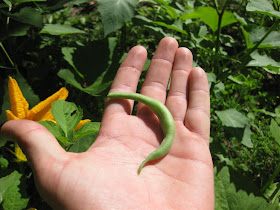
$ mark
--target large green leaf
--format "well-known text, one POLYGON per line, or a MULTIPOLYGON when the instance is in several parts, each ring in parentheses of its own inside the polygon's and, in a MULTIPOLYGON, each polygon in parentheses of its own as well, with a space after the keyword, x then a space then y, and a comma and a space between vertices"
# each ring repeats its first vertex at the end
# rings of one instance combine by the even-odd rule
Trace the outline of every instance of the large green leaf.
POLYGON ((252 59, 247 65, 248 66, 261 67, 265 70, 272 74, 280 74, 280 62, 278 62, 273 59, 265 54, 266 55, 261 55, 257 52, 255 51, 250 55, 252 59))
POLYGON ((7 12, 0 10, 1 12, 15 20, 19 21, 19 22, 31 25, 38 27, 42 27, 43 25, 43 18, 39 10, 35 9, 36 8, 27 7, 23 7, 20 11, 12 14, 7 12))
POLYGON ((219 118, 222 122, 223 125, 228 127, 237 128, 244 128, 248 122, 248 118, 246 116, 239 112, 235 109, 226 109, 228 110, 220 111, 215 111, 215 112, 219 118))
MULTIPOLYGON (((269 29, 267 29, 263 27, 258 27, 252 26, 249 30, 248 28, 249 41, 249 45, 247 42, 247 47, 250 48, 251 48, 264 37, 268 30, 269 29)), ((280 33, 277 31, 272 31, 262 42, 258 47, 259 48, 279 48, 280 46, 280 33)), ((244 31, 246 29, 243 29, 243 33, 244 31)))
POLYGON ((275 18, 280 18, 280 12, 275 10, 274 9, 272 5, 269 0, 250 0, 250 1, 247 5, 246 10, 251 12, 263 14, 270 16, 277 17, 275 18))
POLYGON ((19 185, 19 181, 18 180, 17 184, 15 183, 10 187, 8 188, 4 196, 3 207, 4 210, 20 210, 25 209, 28 203, 29 199, 25 198, 21 198, 21 195, 19 191, 20 190, 18 186, 17 185, 19 185))
POLYGON ((243 187, 246 187, 248 191, 249 186, 244 186, 250 184, 253 186, 253 184, 249 183, 246 177, 241 177, 243 176, 236 177, 236 174, 231 174, 228 167, 223 167, 215 176, 215 210, 234 210, 245 209, 252 210, 250 209, 259 210, 273 210, 277 209, 277 203, 273 204, 268 203, 262 196, 258 196, 254 195, 258 192, 246 192, 243 187), (234 180, 238 180, 239 184, 234 182, 237 182, 234 180))
POLYGON ((273 136, 275 139, 275 140, 280 147, 280 127, 274 119, 272 119, 271 122, 270 127, 270 131, 273 136))
MULTIPOLYGON (((219 17, 216 10, 214 8, 210 7, 199 7, 199 8, 194 11, 194 12, 186 14, 181 17, 184 19, 194 19, 198 18, 204 22, 206 24, 214 31, 216 31, 218 28, 218 21, 219 17)), ((234 23, 237 22, 237 21, 234 15, 231 13, 227 11, 225 11, 222 18, 221 27, 223 27, 234 23)))
POLYGON ((43 34, 58 35, 65 35, 72 34, 85 33, 85 32, 79 29, 73 27, 69 25, 53 24, 45 24, 43 29, 39 32, 43 34))
POLYGON ((125 23, 131 20, 131 19, 134 15, 134 11, 137 6, 139 0, 101 0, 103 1, 99 1, 99 5, 98 9, 101 15, 102 22, 104 26, 104 36, 106 36, 112 32, 113 32, 121 28, 124 24, 125 23))
POLYGON ((0 181, 0 204, 3 200, 3 197, 9 187, 10 187, 15 183, 19 183, 19 180, 21 176, 21 174, 16 171, 15 171, 10 174, 6 176, 1 178, 0 181))
POLYGON ((75 104, 71 102, 67 102, 63 100, 59 100, 52 103, 52 107, 51 111, 57 123, 61 128, 64 132, 66 137, 69 137, 70 135, 74 130, 74 129, 78 124, 81 121, 83 114, 82 110, 75 105, 75 104))

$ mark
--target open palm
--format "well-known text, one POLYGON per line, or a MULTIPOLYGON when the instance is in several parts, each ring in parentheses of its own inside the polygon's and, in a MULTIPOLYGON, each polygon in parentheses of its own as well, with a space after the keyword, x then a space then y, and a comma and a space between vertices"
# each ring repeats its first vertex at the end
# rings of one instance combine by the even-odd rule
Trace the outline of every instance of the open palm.
MULTIPOLYGON (((65 152, 59 145, 54 137, 42 126, 32 121, 20 120, 6 122, 1 131, 16 138, 26 154, 34 171, 37 187, 41 194, 52 207, 59 209, 214 209, 214 201, 213 167, 209 148, 210 110, 208 84, 205 72, 199 68, 192 68, 192 54, 187 48, 178 48, 177 42, 172 38, 164 38, 159 44, 158 48, 154 55, 140 93, 154 98, 165 104, 170 111, 175 121, 176 129, 176 135, 171 149, 166 156, 158 160, 152 161, 145 165, 140 175, 137 174, 138 167, 145 158, 160 145, 163 135, 158 119, 148 107, 139 103, 136 116, 131 115, 134 101, 123 99, 108 99, 98 137, 88 151, 83 153, 73 153, 65 152), (166 91, 170 77, 172 78, 168 95, 166 97, 166 91)), ((143 47, 137 46, 132 48, 120 67, 111 88, 110 92, 135 92, 146 57, 146 51, 143 47)))

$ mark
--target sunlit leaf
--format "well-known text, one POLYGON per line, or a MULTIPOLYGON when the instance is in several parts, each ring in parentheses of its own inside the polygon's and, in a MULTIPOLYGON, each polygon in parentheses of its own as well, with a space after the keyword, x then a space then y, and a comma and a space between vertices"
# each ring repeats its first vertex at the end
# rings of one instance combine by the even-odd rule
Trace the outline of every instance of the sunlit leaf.
POLYGON ((127 22, 131 20, 131 19, 134 15, 134 11, 137 6, 139 0, 101 0, 103 1, 99 1, 99 5, 98 9, 101 15, 102 22, 104 26, 104 36, 106 36, 112 32, 113 32, 119 29, 127 22))
POLYGON ((244 133, 243 136, 241 143, 249 148, 253 148, 253 144, 251 139, 251 135, 252 133, 250 127, 250 126, 248 123, 245 127, 244 133))
MULTIPOLYGON (((219 17, 216 10, 214 8, 210 7, 199 7, 199 8, 194 11, 194 12, 186 14, 181 17, 184 19, 194 19, 198 18, 204 22, 206 24, 214 31, 216 31, 218 28, 218 21, 219 17)), ((227 11, 225 11, 222 18, 221 27, 225 27, 226 26, 234 23, 238 21, 236 19, 234 15, 234 14, 231 13, 227 11)))
POLYGON ((52 103, 52 109, 51 111, 57 123, 61 128, 64 132, 66 137, 69 137, 70 135, 74 130, 74 129, 78 124, 81 121, 83 114, 82 110, 75 105, 75 104, 71 102, 67 102, 63 100, 58 100, 52 103))
POLYGON ((274 9, 272 5, 269 0, 250 0, 246 7, 246 10, 251 12, 263 14, 274 17, 279 18, 280 18, 280 12, 275 10, 274 9))
POLYGON ((43 29, 39 32, 43 34, 58 35, 63 35, 74 34, 85 33, 85 32, 79 29, 73 27, 69 25, 53 24, 45 24, 43 29))
POLYGON ((255 51, 250 55, 253 60, 250 61, 247 65, 247 66, 262 67, 262 68, 270 73, 275 74, 279 74, 280 72, 280 62, 278 62, 273 59, 267 55, 266 54, 262 55, 255 51))
POLYGON ((248 122, 248 118, 246 116, 239 112, 235 109, 226 109, 228 110, 220 111, 215 111, 215 112, 219 118, 222 122, 223 125, 228 127, 239 128, 244 128, 248 122))

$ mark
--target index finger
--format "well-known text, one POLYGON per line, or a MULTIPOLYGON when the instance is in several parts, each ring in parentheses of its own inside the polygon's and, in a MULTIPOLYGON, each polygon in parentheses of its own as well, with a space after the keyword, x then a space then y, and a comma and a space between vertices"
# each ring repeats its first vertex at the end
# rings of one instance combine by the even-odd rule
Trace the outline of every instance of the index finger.
MULTIPOLYGON (((137 87, 140 76, 146 60, 147 54, 146 49, 141 46, 134 46, 128 53, 126 57, 119 68, 112 84, 109 92, 136 92, 137 87)), ((108 100, 106 108, 104 114, 104 119, 108 115, 118 112, 123 112, 129 114, 132 112, 133 106, 133 101, 131 101, 124 103, 119 100, 119 103, 116 103, 116 99, 112 100, 108 100)))

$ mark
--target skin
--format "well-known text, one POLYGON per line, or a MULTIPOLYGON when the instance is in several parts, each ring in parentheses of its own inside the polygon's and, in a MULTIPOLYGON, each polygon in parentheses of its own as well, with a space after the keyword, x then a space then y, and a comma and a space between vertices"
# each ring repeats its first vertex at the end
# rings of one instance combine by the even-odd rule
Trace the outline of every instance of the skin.
MULTIPOLYGON (((147 154, 155 150, 160 144, 164 135, 157 117, 147 106, 139 103, 136 116, 132 116, 133 101, 125 99, 108 99, 105 109, 98 138, 87 152, 78 154, 66 152, 62 149, 55 138, 41 125, 33 121, 21 120, 10 121, 3 125, 2 133, 17 141, 25 153, 34 172, 37 188, 45 200, 55 209, 159 209, 163 210, 172 209, 178 210, 183 209, 214 209, 214 188, 213 167, 209 147, 210 115, 210 102, 208 82, 205 72, 200 68, 192 68, 192 53, 186 48, 178 48, 178 44, 175 39, 168 37, 161 40, 153 57, 140 93, 158 100, 165 104, 175 120, 176 132, 173 144, 168 154, 159 160, 153 160, 146 164, 144 173, 138 176, 137 169, 147 154), (171 81, 168 96, 166 96, 166 90, 171 76, 171 81)), ((111 88, 110 92, 136 92, 139 78, 146 59, 147 53, 143 47, 137 46, 131 49, 119 68, 111 88)))
POLYGON ((175 125, 174 120, 171 114, 164 104, 163 104, 159 101, 149 97, 140 94, 134 93, 116 92, 115 92, 108 94, 107 98, 117 98, 130 99, 138 101, 148 106, 157 116, 158 117, 163 130, 164 136, 165 136, 161 144, 156 150, 149 154, 149 155, 141 164, 138 170, 138 174, 140 174, 143 167, 147 162, 153 160, 158 159, 162 157, 167 154, 171 147, 175 136, 175 125))

